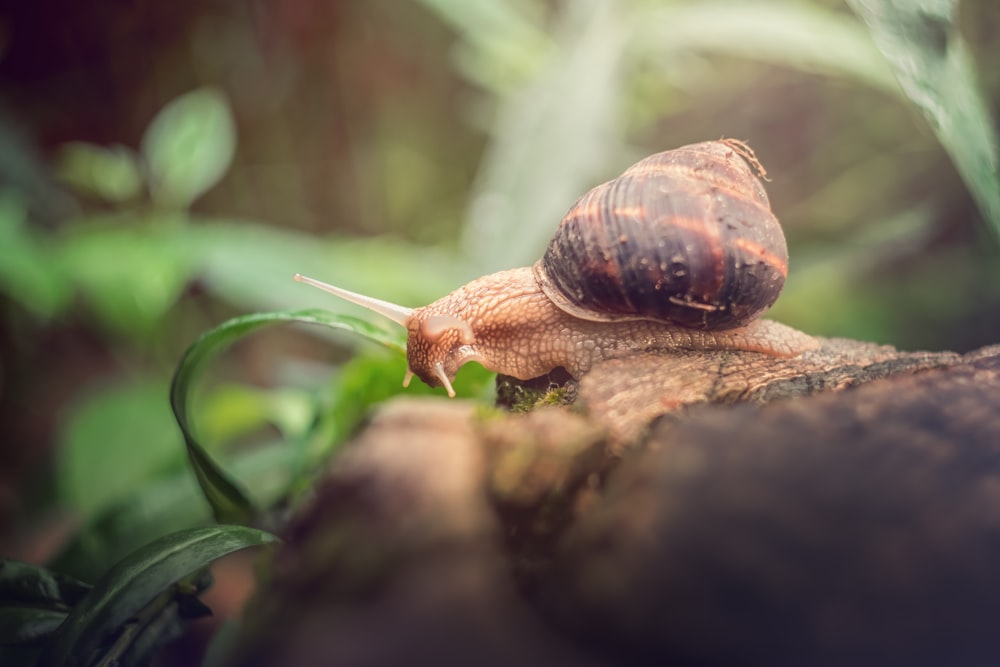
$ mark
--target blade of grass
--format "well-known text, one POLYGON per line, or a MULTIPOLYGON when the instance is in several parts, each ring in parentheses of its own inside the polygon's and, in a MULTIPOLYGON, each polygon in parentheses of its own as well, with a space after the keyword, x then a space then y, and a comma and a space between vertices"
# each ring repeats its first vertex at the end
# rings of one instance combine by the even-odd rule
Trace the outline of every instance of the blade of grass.
POLYGON ((720 53, 771 63, 804 71, 847 77, 896 94, 897 89, 891 73, 861 25, 850 16, 827 9, 812 3, 721 1, 711 2, 666 3, 650 5, 649 9, 635 13, 633 19, 635 34, 634 45, 642 54, 657 54, 672 60, 679 53, 720 53))
POLYGON ((120 632, 123 624, 176 582, 204 567, 221 556, 241 549, 275 542, 278 538, 266 532, 241 526, 213 526, 186 530, 163 537, 137 550, 112 567, 97 583, 92 591, 78 603, 58 631, 39 662, 43 667, 67 667, 89 664, 110 638, 120 632))
POLYGON ((976 67, 957 25, 957 2, 950 0, 848 0, 848 4, 866 23, 877 46, 891 66, 905 94, 922 112, 951 158, 996 237, 1000 240, 1000 183, 998 172, 997 134, 992 124, 989 108, 978 87, 976 67))
POLYGON ((293 322, 317 324, 358 334, 368 339, 398 350, 404 349, 399 338, 359 318, 335 314, 320 310, 303 311, 258 313, 234 318, 207 332, 189 347, 175 372, 170 393, 172 409, 185 441, 189 457, 200 486, 216 517, 220 522, 247 523, 255 513, 255 507, 249 497, 232 477, 203 448, 193 433, 189 413, 189 399, 194 383, 210 359, 237 340, 262 327, 293 322))
POLYGON ((555 24, 561 50, 554 53, 533 82, 505 101, 498 113, 492 143, 478 173, 462 239, 465 255, 483 272, 530 264, 541 252, 566 210, 583 192, 611 174, 620 164, 608 164, 608 157, 622 148, 615 138, 623 79, 621 64, 630 35, 619 3, 599 0, 564 3, 555 24))

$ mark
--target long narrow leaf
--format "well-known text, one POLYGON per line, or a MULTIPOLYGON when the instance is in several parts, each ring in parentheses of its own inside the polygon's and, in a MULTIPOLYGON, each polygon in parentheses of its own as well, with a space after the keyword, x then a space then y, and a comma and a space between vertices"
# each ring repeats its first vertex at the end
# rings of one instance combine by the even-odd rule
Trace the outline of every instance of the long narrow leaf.
POLYGON ((622 163, 609 165, 609 154, 620 158, 616 132, 623 80, 622 65, 630 35, 620 4, 603 0, 582 0, 562 4, 555 28, 561 47, 531 84, 509 98, 499 110, 493 131, 498 140, 491 144, 478 173, 461 243, 469 260, 484 272, 528 264, 538 257, 566 210, 582 193, 610 175, 622 163))
POLYGON ((953 0, 848 0, 849 5, 866 23, 877 46, 891 65, 904 92, 923 113, 951 158, 996 236, 1000 239, 1000 187, 997 136, 988 107, 978 88, 975 64, 957 25, 957 3, 953 0))
POLYGON ((163 537, 137 550, 110 569, 97 583, 92 591, 76 606, 56 633, 39 663, 44 667, 70 667, 89 664, 97 651, 122 629, 122 625, 177 581, 197 571, 223 555, 245 548, 275 542, 277 538, 263 531, 239 526, 214 526, 186 530, 163 537))
POLYGON ((726 54, 792 68, 860 81, 895 94, 897 86, 892 74, 872 43, 865 28, 850 16, 819 3, 789 2, 782 0, 711 0, 713 1, 653 3, 634 13, 635 45, 643 55, 658 56, 672 63, 680 54, 705 53, 726 54))
POLYGON ((8 559, 0 559, 0 600, 7 602, 13 601, 38 606, 68 607, 74 604, 91 590, 91 586, 78 580, 35 565, 8 559))
POLYGON ((35 643, 54 632, 66 618, 70 608, 86 595, 93 587, 80 581, 31 564, 0 558, 0 646, 35 643))
POLYGON ((201 488, 219 522, 246 523, 255 512, 252 502, 236 481, 222 467, 217 464, 199 442, 193 432, 189 412, 189 399, 195 381, 210 359, 237 340, 265 326, 294 322, 324 325, 331 328, 350 331, 398 350, 403 350, 400 339, 361 319, 319 310, 259 313, 232 319, 201 336, 186 352, 175 373, 171 388, 171 406, 184 437, 190 459, 201 488))

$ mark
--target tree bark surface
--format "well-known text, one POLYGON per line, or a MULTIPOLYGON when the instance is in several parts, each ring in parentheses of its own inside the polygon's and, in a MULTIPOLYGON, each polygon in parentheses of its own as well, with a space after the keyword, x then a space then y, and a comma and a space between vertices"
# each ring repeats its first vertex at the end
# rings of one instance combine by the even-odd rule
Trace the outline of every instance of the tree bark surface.
POLYGON ((790 361, 742 352, 646 354, 604 362, 571 388, 572 406, 539 408, 527 414, 502 414, 459 401, 400 398, 384 405, 331 463, 310 502, 293 518, 269 576, 248 610, 232 664, 273 665, 606 665, 633 664, 702 665, 995 665, 1000 650, 1000 346, 968 354, 912 353, 850 341, 826 339, 820 349, 790 361))

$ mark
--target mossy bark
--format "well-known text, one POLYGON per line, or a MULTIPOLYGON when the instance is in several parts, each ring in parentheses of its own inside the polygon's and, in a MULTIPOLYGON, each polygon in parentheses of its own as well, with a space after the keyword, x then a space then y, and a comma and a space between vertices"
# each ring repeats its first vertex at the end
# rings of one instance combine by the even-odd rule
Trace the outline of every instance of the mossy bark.
POLYGON ((963 356, 949 353, 902 353, 889 348, 833 339, 805 356, 787 361, 750 353, 643 355, 606 362, 564 391, 577 399, 572 406, 539 408, 526 414, 489 415, 462 401, 400 399, 385 405, 330 467, 312 502, 294 519, 270 579, 249 609, 235 664, 581 664, 986 664, 999 653, 1000 563, 1000 346, 963 356))

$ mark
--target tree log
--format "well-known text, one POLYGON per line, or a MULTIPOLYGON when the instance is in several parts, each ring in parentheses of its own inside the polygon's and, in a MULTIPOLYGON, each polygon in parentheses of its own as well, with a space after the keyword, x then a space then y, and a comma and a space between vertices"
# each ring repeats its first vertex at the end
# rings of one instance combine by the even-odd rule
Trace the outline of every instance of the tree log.
POLYGON ((603 363, 570 389, 573 406, 540 408, 524 415, 490 412, 459 401, 399 398, 380 408, 363 431, 336 456, 310 502, 296 514, 268 579, 249 607, 232 664, 273 665, 521 664, 568 665, 669 664, 992 665, 1000 650, 1000 475, 1000 345, 963 356, 949 353, 909 353, 849 341, 827 340, 819 350, 788 361, 751 353, 645 354, 603 363))

